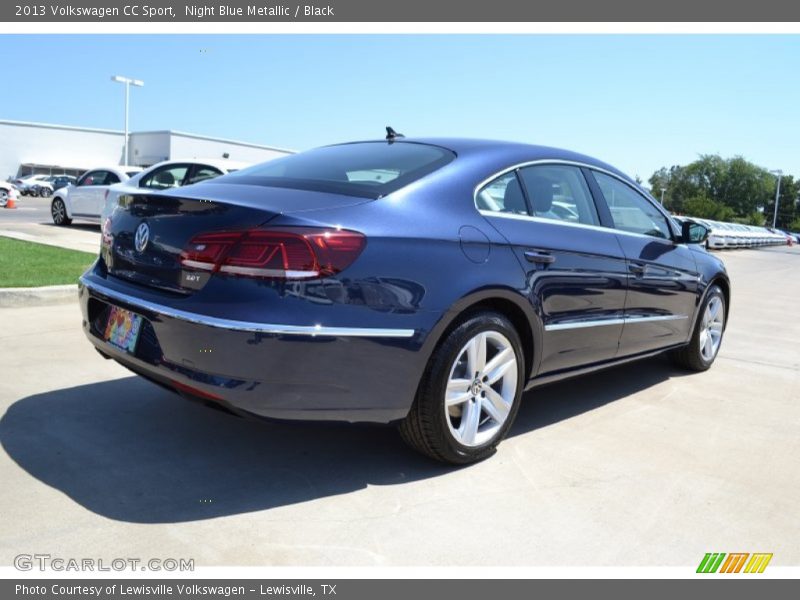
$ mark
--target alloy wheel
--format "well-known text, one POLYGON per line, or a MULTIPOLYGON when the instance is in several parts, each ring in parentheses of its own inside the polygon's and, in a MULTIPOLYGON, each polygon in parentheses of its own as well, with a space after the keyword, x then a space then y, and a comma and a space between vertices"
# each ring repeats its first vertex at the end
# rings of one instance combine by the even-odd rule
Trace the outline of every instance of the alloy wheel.
POLYGON ((709 300, 704 313, 699 340, 700 351, 702 356, 705 361, 711 361, 716 355, 720 347, 724 324, 724 313, 723 300, 718 296, 714 296, 709 300))
POLYGON ((458 354, 451 369, 446 388, 444 402, 445 417, 451 434, 457 442, 468 447, 477 447, 492 441, 498 434, 509 417, 516 395, 518 383, 517 358, 511 342, 502 334, 496 331, 484 331, 471 338, 458 354))
POLYGON ((62 201, 58 200, 55 200, 52 205, 51 211, 53 220, 55 224, 59 225, 64 222, 66 215, 65 207, 62 201))

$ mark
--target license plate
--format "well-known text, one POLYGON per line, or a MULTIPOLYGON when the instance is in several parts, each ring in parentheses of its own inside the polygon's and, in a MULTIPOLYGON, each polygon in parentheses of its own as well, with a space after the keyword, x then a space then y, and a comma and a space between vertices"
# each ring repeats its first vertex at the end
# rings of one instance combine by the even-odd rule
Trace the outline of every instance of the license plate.
POLYGON ((104 335, 104 339, 113 345, 133 354, 141 327, 142 321, 142 317, 129 311, 116 307, 111 307, 104 335))

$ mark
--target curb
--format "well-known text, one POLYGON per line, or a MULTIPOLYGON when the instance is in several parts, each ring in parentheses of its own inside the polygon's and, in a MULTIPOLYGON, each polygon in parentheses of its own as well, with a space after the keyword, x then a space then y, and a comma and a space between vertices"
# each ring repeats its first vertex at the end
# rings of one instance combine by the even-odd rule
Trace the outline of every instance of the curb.
POLYGON ((78 284, 61 285, 21 288, 0 288, 0 308, 45 306, 50 305, 65 304, 77 301, 78 295, 78 284))

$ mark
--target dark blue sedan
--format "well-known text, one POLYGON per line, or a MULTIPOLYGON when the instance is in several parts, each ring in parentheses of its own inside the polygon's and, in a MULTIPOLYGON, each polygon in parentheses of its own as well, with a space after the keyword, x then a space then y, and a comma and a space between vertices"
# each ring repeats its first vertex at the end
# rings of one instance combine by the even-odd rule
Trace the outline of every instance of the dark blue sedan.
POLYGON ((203 183, 163 193, 123 196, 103 226, 100 258, 81 279, 80 295, 85 333, 98 351, 151 381, 190 398, 215 403, 239 414, 281 419, 397 423, 404 440, 425 454, 450 463, 468 463, 490 455, 512 425, 523 391, 544 383, 668 351, 682 367, 698 371, 710 368, 720 348, 730 301, 730 285, 722 262, 701 248, 708 229, 687 219, 679 227, 654 200, 617 169, 586 156, 551 148, 502 142, 454 139, 406 139, 391 135, 385 140, 328 146, 275 160, 203 183))

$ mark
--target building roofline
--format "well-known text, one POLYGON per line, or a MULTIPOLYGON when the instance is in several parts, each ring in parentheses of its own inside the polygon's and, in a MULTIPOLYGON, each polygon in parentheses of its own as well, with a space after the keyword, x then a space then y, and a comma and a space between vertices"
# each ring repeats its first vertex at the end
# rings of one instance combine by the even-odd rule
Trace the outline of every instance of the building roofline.
POLYGON ((209 136, 174 130, 152 130, 150 131, 137 131, 131 132, 131 135, 150 134, 163 134, 174 135, 196 139, 218 142, 227 143, 260 149, 264 149, 296 154, 296 150, 258 144, 256 143, 240 141, 227 138, 221 138, 209 136))
POLYGON ((36 122, 18 121, 14 120, 0 119, 0 124, 28 127, 33 127, 68 130, 75 131, 82 131, 96 133, 116 134, 121 136, 125 135, 123 131, 117 130, 83 127, 55 124, 36 122))
MULTIPOLYGON (((128 135, 145 134, 161 134, 176 135, 196 139, 226 143, 242 146, 288 153, 296 153, 296 150, 258 144, 250 142, 239 141, 227 138, 221 138, 173 130, 154 130, 150 131, 131 131, 128 135)), ((123 136, 125 132, 118 130, 73 126, 56 124, 0 119, 0 125, 9 125, 27 127, 34 127, 75 131, 112 134, 123 136)))

